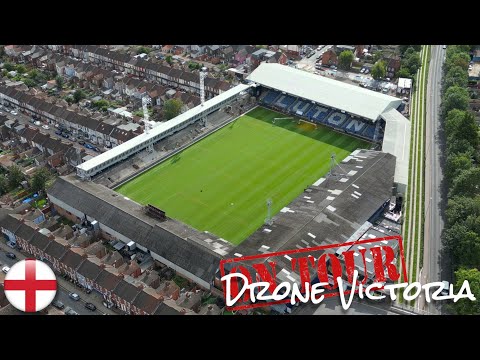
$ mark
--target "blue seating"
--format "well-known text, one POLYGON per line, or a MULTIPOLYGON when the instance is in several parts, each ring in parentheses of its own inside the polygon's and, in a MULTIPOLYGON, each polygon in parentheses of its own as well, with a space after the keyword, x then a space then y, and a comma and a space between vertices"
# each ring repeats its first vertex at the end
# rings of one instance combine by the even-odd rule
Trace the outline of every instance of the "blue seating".
POLYGON ((265 97, 263 98, 263 102, 268 105, 271 105, 277 98, 280 94, 279 92, 273 90, 269 90, 269 91, 265 97))
POLYGON ((365 129, 366 123, 358 119, 351 119, 348 121, 346 121, 342 127, 346 132, 351 134, 360 135, 365 129))
POLYGON ((375 131, 375 126, 370 124, 368 124, 365 129, 362 133, 361 135, 362 135, 367 138, 373 140, 374 135, 375 131))
POLYGON ((343 113, 338 112, 335 111, 327 118, 326 123, 328 125, 337 128, 342 128, 342 126, 349 118, 349 116, 343 113))
POLYGON ((283 95, 276 101, 275 105, 282 108, 288 108, 295 100, 295 98, 291 96, 287 95, 283 95))

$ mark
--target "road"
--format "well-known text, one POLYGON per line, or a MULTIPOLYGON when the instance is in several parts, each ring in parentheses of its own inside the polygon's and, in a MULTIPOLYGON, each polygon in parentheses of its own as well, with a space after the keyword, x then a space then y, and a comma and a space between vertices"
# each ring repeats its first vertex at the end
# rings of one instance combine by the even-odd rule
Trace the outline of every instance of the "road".
POLYGON ((319 51, 315 50, 315 55, 314 55, 309 58, 306 56, 299 61, 296 65, 296 68, 305 70, 311 72, 315 71, 315 64, 317 60, 322 54, 334 46, 332 45, 319 45, 320 49, 319 51))
MULTIPOLYGON (((30 121, 31 117, 27 116, 16 109, 17 115, 9 114, 12 109, 11 107, 7 108, 3 107, 0 111, 10 119, 13 120, 18 120, 19 124, 27 125, 34 128, 38 128, 41 132, 45 134, 49 134, 52 138, 61 140, 66 143, 72 144, 76 148, 85 150, 87 155, 95 156, 100 154, 92 150, 87 149, 83 146, 77 143, 70 140, 71 139, 66 139, 62 137, 55 134, 56 128, 52 125, 48 125, 50 129, 46 130, 40 126, 33 125, 30 121)), ((42 122, 42 126, 46 123, 42 122)))
MULTIPOLYGON (((432 46, 430 66, 427 89, 426 124, 426 135, 425 174, 425 206, 424 255, 423 262, 422 283, 426 283, 445 280, 451 281, 450 267, 446 258, 441 257, 442 248, 441 235, 444 225, 443 217, 444 201, 442 195, 444 187, 442 183, 443 175, 441 151, 440 113, 441 91, 442 67, 445 56, 445 51, 441 45, 432 46)), ((435 305, 431 303, 424 309, 431 313, 437 313, 441 312, 439 304, 435 305)))
MULTIPOLYGON (((80 315, 104 315, 107 311, 110 315, 112 312, 104 308, 100 308, 97 304, 97 310, 93 312, 85 308, 86 299, 88 300, 94 295, 84 293, 79 290, 77 292, 81 297, 79 301, 75 301, 71 299, 68 295, 71 290, 67 290, 67 286, 70 287, 74 286, 64 279, 57 276, 57 284, 59 285, 55 299, 60 301, 66 306, 70 307, 80 315)), ((10 267, 20 260, 26 257, 22 255, 17 251, 12 251, 17 255, 17 259, 12 260, 6 257, 5 246, 5 241, 1 238, 0 261, 0 268, 6 265, 10 267)))
POLYGON ((315 305, 309 302, 301 305, 291 313, 295 315, 395 315, 397 314, 391 311, 389 305, 380 303, 375 303, 365 300, 358 300, 358 298, 354 298, 350 307, 345 312, 338 297, 324 299, 319 305, 315 305))

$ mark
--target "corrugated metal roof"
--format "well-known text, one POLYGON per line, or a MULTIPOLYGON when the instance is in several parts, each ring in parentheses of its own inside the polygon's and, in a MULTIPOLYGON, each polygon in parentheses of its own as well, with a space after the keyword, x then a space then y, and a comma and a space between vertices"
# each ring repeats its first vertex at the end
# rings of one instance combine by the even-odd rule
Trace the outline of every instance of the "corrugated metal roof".
POLYGON ((240 84, 229 90, 205 102, 204 106, 199 105, 189 110, 166 122, 162 122, 149 131, 149 134, 143 133, 130 140, 115 147, 108 151, 98 155, 92 159, 85 162, 76 167, 82 170, 88 171, 97 166, 102 164, 119 155, 121 155, 137 146, 145 143, 156 136, 184 122, 197 115, 206 109, 214 106, 221 102, 230 98, 249 88, 251 85, 240 84))
POLYGON ((257 69, 253 71, 247 79, 260 84, 300 97, 311 100, 323 105, 345 111, 351 114, 371 120, 376 121, 383 112, 389 109, 398 107, 402 103, 400 99, 339 81, 320 76, 280 64, 266 63, 262 63, 257 69))
POLYGON ((396 157, 396 166, 394 180, 397 183, 407 185, 408 183, 408 168, 409 160, 410 138, 411 125, 409 120, 404 117, 401 113, 394 109, 391 109, 381 114, 386 123, 382 151, 392 154, 396 157))

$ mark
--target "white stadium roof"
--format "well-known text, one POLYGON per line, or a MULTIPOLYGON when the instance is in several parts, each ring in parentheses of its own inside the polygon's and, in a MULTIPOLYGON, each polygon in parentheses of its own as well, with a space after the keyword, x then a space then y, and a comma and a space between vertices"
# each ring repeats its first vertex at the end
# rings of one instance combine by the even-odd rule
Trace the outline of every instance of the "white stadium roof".
POLYGON ((220 94, 209 100, 205 101, 204 105, 199 105, 185 112, 166 122, 162 122, 157 125, 147 133, 143 133, 103 153, 98 155, 91 159, 77 166, 77 168, 87 172, 99 165, 101 165, 119 155, 121 155, 138 145, 142 145, 156 136, 170 129, 175 126, 184 122, 207 109, 216 105, 248 89, 251 85, 240 84, 220 94))
POLYGON ((395 182, 406 186, 408 183, 408 171, 411 127, 410 121, 395 109, 390 109, 382 114, 382 118, 386 121, 382 150, 384 152, 390 153, 396 157, 395 182))
POLYGON ((310 73, 287 66, 279 64, 267 63, 261 63, 259 67, 251 73, 247 79, 259 84, 296 96, 300 97, 362 117, 374 121, 378 119, 383 112, 392 108, 396 108, 401 104, 402 100, 397 98, 332 79, 310 73))

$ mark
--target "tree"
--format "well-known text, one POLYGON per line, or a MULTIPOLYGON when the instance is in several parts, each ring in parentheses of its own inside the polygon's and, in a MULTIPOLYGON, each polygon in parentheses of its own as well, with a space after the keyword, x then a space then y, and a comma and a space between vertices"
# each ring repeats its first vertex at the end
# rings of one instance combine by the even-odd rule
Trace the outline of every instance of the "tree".
POLYGON ((26 71, 26 67, 22 64, 18 64, 16 67, 16 71, 20 74, 24 74, 26 71))
POLYGON ((33 80, 29 78, 28 78, 24 80, 23 79, 24 84, 29 87, 33 87, 36 86, 36 82, 33 80))
POLYGON ((350 69, 353 61, 355 57, 352 51, 348 50, 344 50, 346 51, 342 51, 339 56, 339 67, 346 70, 350 69))
POLYGON ((23 180, 24 176, 21 170, 18 166, 14 165, 13 165, 7 170, 9 170, 8 177, 8 184, 10 189, 14 189, 14 188, 18 187, 23 180))
POLYGON ((64 83, 64 79, 60 76, 56 76, 55 79, 57 87, 60 90, 62 90, 64 83))
POLYGON ((9 72, 15 70, 15 65, 9 62, 5 62, 4 65, 4 69, 8 71, 9 72))
POLYGON ((180 114, 183 104, 181 100, 175 99, 170 99, 166 101, 165 102, 163 108, 164 115, 166 119, 167 120, 171 119, 175 117, 180 114))
POLYGON ((458 86, 464 88, 466 88, 468 84, 468 74, 462 67, 458 66, 454 66, 449 69, 445 76, 444 83, 445 88, 448 88, 454 86, 458 86))
POLYGON ((386 67, 385 62, 381 60, 381 61, 376 62, 373 66, 371 70, 372 77, 376 80, 380 79, 385 77, 386 73, 386 67))
POLYGON ((165 60, 170 66, 173 62, 173 60, 171 55, 167 55, 165 59, 165 60))
POLYGON ((144 46, 140 46, 139 48, 138 46, 136 53, 139 54, 144 53, 148 54, 153 50, 149 48, 144 46))
POLYGON ((478 233, 468 228, 467 224, 463 223, 456 223, 445 230, 444 234, 445 244, 450 251, 455 265, 460 266, 477 267, 480 263, 480 237, 478 233))
POLYGON ((421 50, 421 45, 399 45, 399 50, 402 55, 406 52, 407 49, 411 48, 415 51, 420 52, 421 50))
POLYGON ((473 168, 462 170, 457 177, 453 180, 452 185, 450 189, 450 196, 460 195, 467 196, 472 196, 480 194, 480 167, 473 167, 473 168))
POLYGON ((86 97, 86 95, 84 91, 80 89, 78 89, 74 92, 73 97, 73 99, 75 103, 77 103, 83 99, 87 98, 86 97))
POLYGON ((43 167, 42 167, 33 175, 31 185, 31 189, 36 192, 39 191, 45 191, 46 186, 48 182, 51 179, 51 175, 47 168, 43 167))
POLYGON ((479 144, 478 127, 474 116, 471 112, 454 109, 447 114, 445 128, 446 135, 447 139, 447 143, 453 142, 459 139, 466 140, 475 150, 479 144))
POLYGON ((444 94, 442 103, 444 114, 448 114, 449 111, 453 109, 467 110, 469 101, 469 97, 468 92, 465 88, 462 88, 458 86, 453 86, 448 88, 444 94))
POLYGON ((447 157, 449 157, 453 155, 461 153, 466 154, 468 154, 473 157, 476 153, 474 148, 471 145, 466 139, 456 139, 452 138, 447 144, 447 157))
POLYGON ((456 282, 454 286, 455 292, 458 292, 462 286, 463 282, 466 280, 468 281, 472 294, 475 296, 476 300, 472 301, 469 299, 461 299, 453 304, 453 308, 458 315, 480 315, 480 271, 474 268, 470 269, 461 268, 455 272, 455 276, 456 282))
POLYGON ((457 197, 450 198, 447 205, 446 212, 447 225, 449 227, 458 222, 464 221, 469 215, 480 216, 480 196, 473 197, 455 196, 457 197))
POLYGON ((414 75, 417 72, 421 65, 421 61, 419 53, 414 51, 413 48, 409 48, 405 54, 404 59, 402 59, 402 65, 410 70, 410 74, 414 75))
POLYGON ((405 67, 402 66, 396 74, 398 78, 411 78, 412 76, 409 69, 405 67))
POLYGON ((99 110, 103 111, 107 111, 107 110, 110 105, 110 103, 106 100, 102 99, 97 101, 92 102, 92 107, 96 108, 99 110))
POLYGON ((465 154, 459 153, 461 154, 453 154, 447 157, 446 162, 446 168, 445 172, 447 180, 450 182, 464 170, 469 170, 472 166, 472 161, 470 153, 465 154))
POLYGON ((6 177, 2 174, 1 176, 0 174, 0 195, 2 195, 8 192, 8 181, 6 177))
POLYGON ((373 54, 373 60, 374 62, 378 62, 379 60, 383 59, 383 53, 382 51, 378 51, 373 54))
POLYGON ((447 73, 453 66, 458 66, 462 68, 466 71, 467 71, 470 60, 470 57, 468 53, 464 52, 457 52, 459 53, 454 53, 450 55, 452 56, 447 56, 446 62, 445 64, 447 73))

